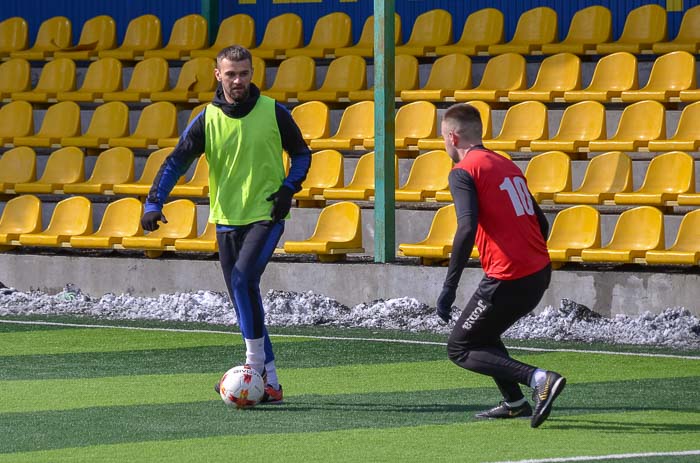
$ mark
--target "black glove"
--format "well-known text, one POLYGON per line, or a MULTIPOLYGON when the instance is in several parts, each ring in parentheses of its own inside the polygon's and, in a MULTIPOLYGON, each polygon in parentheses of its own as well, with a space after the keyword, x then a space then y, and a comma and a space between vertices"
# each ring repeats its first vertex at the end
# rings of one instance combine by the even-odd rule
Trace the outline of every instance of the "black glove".
POLYGON ((439 297, 438 297, 436 310, 438 315, 445 323, 449 323, 451 319, 452 304, 454 303, 456 296, 456 288, 449 287, 445 286, 442 291, 439 297))
POLYGON ((143 229, 147 231, 154 231, 159 228, 158 221, 164 223, 168 223, 165 217, 161 211, 152 211, 150 212, 146 212, 141 219, 141 224, 143 229))
POLYGON ((294 191, 290 188, 284 185, 282 185, 279 190, 266 198, 267 201, 272 201, 273 203, 270 215, 273 222, 278 222, 284 219, 290 211, 294 191))

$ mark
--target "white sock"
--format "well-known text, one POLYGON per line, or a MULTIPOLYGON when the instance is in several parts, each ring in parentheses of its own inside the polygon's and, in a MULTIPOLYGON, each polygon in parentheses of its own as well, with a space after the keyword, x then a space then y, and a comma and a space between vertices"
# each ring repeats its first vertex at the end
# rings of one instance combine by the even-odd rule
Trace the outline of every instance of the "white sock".
POLYGON ((541 382, 545 381, 546 377, 546 371, 538 368, 533 374, 531 378, 530 385, 530 387, 535 388, 537 384, 541 383, 541 382))
POLYGON ((265 354, 264 351, 264 338, 261 338, 255 339, 245 339, 246 349, 246 363, 251 367, 261 374, 262 374, 264 367, 265 354))
POLYGON ((275 389, 279 389, 279 383, 275 364, 274 360, 265 364, 265 368, 267 375, 267 384, 272 385, 275 389))
POLYGON ((520 399, 520 400, 512 402, 504 402, 506 406, 512 409, 512 408, 516 408, 522 406, 526 401, 526 399, 524 397, 520 399))

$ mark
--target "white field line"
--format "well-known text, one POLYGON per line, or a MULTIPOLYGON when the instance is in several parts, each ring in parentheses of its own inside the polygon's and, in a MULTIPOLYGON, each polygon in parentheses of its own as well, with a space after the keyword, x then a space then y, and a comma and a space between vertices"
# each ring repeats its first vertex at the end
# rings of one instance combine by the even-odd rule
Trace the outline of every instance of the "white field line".
POLYGON ((675 456, 685 456, 700 455, 700 450, 690 450, 686 451, 666 452, 631 453, 625 454, 615 454, 595 456, 581 456, 554 458, 515 460, 493 462, 496 463, 557 463, 580 462, 607 460, 619 460, 656 457, 675 456))

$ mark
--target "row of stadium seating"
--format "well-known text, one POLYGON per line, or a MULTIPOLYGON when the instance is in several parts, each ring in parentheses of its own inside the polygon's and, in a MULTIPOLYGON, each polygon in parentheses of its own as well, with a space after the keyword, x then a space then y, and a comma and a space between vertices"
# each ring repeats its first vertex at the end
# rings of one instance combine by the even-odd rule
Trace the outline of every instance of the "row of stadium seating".
MULTIPOLYGON (((360 39, 352 46, 352 20, 346 13, 336 12, 317 19, 309 43, 304 46, 302 20, 297 14, 285 13, 270 19, 266 25, 262 41, 255 47, 255 24, 250 16, 238 14, 221 21, 215 43, 209 47, 207 22, 204 17, 194 14, 179 18, 174 24, 167 44, 163 46, 160 20, 155 15, 144 15, 130 21, 121 45, 117 46, 115 21, 108 15, 96 16, 83 24, 78 43, 72 47, 72 25, 68 18, 59 16, 48 19, 41 24, 32 47, 30 47, 26 20, 16 17, 0 22, 0 58, 8 56, 39 60, 62 57, 85 60, 109 56, 124 60, 131 60, 158 56, 172 61, 200 56, 214 57, 221 48, 236 43, 246 46, 256 55, 264 59, 278 59, 300 55, 316 58, 334 57, 349 54, 370 57, 373 53, 373 16, 366 19, 360 39)), ((647 4, 629 11, 621 36, 613 42, 611 12, 603 6, 593 6, 577 11, 572 18, 566 38, 558 43, 557 12, 549 7, 538 7, 521 13, 511 41, 505 43, 503 13, 493 7, 472 12, 465 20, 461 38, 453 43, 453 17, 448 11, 440 9, 427 11, 416 18, 407 42, 401 46, 401 18, 396 14, 395 39, 398 53, 416 56, 438 56, 456 52, 469 55, 513 52, 525 54, 550 54, 563 52, 608 54, 619 51, 659 54, 677 50, 685 50, 696 54, 700 41, 698 22, 700 10, 696 7, 686 11, 676 37, 668 42, 666 11, 658 4, 647 4)))

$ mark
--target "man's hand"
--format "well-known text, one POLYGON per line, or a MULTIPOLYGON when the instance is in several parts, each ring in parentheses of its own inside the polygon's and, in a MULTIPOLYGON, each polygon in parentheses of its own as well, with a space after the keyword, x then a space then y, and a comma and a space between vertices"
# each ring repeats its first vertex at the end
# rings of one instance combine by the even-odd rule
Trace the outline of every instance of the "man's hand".
POLYGON ((437 314, 445 323, 449 323, 451 319, 452 305, 456 297, 456 288, 448 287, 444 286, 442 291, 437 301, 437 309, 436 307, 437 314))
POLYGON ((287 215, 291 207, 292 199, 294 193, 291 188, 284 185, 282 185, 279 190, 266 198, 267 201, 272 201, 273 204, 270 215, 273 222, 278 222, 284 219, 287 215))
POLYGON ((161 211, 151 211, 144 214, 141 220, 141 224, 143 229, 147 231, 154 231, 159 228, 158 221, 164 223, 168 223, 165 217, 161 211))

